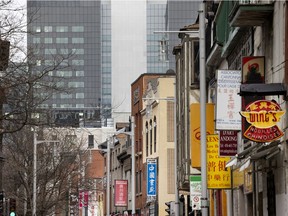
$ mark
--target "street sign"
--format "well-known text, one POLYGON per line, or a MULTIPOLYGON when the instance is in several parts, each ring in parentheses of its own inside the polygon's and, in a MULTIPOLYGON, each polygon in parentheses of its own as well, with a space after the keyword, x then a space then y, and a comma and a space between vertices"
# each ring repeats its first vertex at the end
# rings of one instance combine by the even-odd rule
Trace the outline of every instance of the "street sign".
POLYGON ((147 161, 147 196, 156 196, 157 186, 157 160, 155 159, 147 158, 146 163, 147 161))
POLYGON ((190 190, 191 204, 192 210, 201 210, 201 176, 199 175, 194 175, 190 176, 190 190))

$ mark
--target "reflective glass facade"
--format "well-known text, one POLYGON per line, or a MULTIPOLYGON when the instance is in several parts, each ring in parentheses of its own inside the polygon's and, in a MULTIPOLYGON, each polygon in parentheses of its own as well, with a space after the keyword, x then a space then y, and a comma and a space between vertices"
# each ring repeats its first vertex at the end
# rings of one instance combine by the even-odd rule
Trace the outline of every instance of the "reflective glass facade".
POLYGON ((52 99, 42 106, 45 107, 52 107, 55 111, 55 118, 60 120, 69 118, 75 119, 76 123, 81 120, 80 114, 84 120, 84 126, 91 127, 100 127, 105 119, 111 117, 111 84, 111 71, 108 69, 111 64, 109 53, 105 52, 101 56, 101 49, 109 51, 109 48, 105 47, 106 42, 109 41, 109 32, 107 26, 105 29, 107 18, 101 19, 101 15, 108 18, 110 15, 104 5, 101 9, 101 1, 79 1, 50 1, 36 0, 32 1, 28 0, 27 5, 28 19, 29 17, 28 27, 31 32, 27 37, 28 47, 38 50, 36 56, 38 70, 42 70, 48 66, 52 66, 55 62, 55 56, 71 56, 61 62, 62 67, 61 70, 55 70, 48 73, 52 76, 58 76, 64 78, 59 80, 59 86, 69 89, 69 93, 64 93, 54 94, 52 99), (104 22, 103 29, 101 29, 101 20, 104 22), (102 64, 104 69, 103 75, 101 68, 102 64), (100 46, 104 43, 104 47, 100 46), (66 63, 67 67, 64 67, 66 63))
POLYGON ((175 0, 157 0, 148 0, 147 3, 147 73, 165 73, 169 69, 175 70, 175 60, 172 54, 173 47, 179 44, 180 41, 178 37, 178 33, 171 31, 179 31, 179 29, 194 23, 198 15, 199 1, 175 0))
POLYGON ((130 7, 127 19, 125 13, 117 11, 111 12, 113 3, 115 9, 115 3, 110 0, 60 0, 56 1, 44 0, 28 0, 27 4, 29 21, 28 26, 31 32, 28 36, 28 47, 38 48, 35 61, 39 69, 49 66, 53 66, 55 55, 69 56, 73 52, 73 58, 65 59, 61 62, 62 69, 50 71, 48 75, 62 77, 56 85, 74 90, 68 94, 56 94, 42 107, 51 107, 58 112, 56 118, 67 118, 68 113, 79 121, 79 113, 83 113, 84 126, 100 127, 105 126, 111 121, 112 111, 118 116, 123 113, 130 114, 130 82, 129 78, 133 77, 132 83, 141 73, 164 73, 169 69, 175 69, 175 61, 172 52, 173 47, 179 43, 178 33, 169 33, 169 31, 179 31, 183 26, 193 24, 198 14, 199 2, 195 1, 169 0, 143 0, 145 5, 138 3, 134 5, 126 3, 132 0, 123 0, 123 4, 132 5, 137 12, 133 14, 130 7), (130 32, 126 25, 132 19, 136 21, 130 27, 130 32), (119 34, 112 36, 112 26, 114 30, 121 30, 119 34), (126 36, 132 40, 128 41, 122 41, 126 36), (155 31, 166 31, 166 33, 155 33, 155 31), (120 20, 119 16, 123 16, 120 23, 114 20, 120 20), (126 46, 118 46, 120 42, 126 46), (61 116, 60 112, 65 113, 61 116), (139 16, 135 18, 131 16, 139 16))

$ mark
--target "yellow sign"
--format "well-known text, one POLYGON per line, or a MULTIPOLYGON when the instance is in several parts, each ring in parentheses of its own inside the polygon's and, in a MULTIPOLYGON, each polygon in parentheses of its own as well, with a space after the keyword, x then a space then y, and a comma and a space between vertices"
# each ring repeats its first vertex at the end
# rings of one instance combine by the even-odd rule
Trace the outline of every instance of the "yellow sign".
MULTIPOLYGON (((191 155, 191 166, 195 168, 200 168, 201 166, 201 146, 200 119, 200 105, 199 103, 195 103, 190 105, 190 129, 191 143, 190 147, 191 155)), ((207 135, 212 134, 214 134, 214 104, 206 104, 206 127, 207 135)))
POLYGON ((240 171, 240 168, 235 169, 237 170, 233 170, 233 188, 237 188, 243 185, 244 183, 244 171, 240 171))
POLYGON ((231 188, 231 173, 230 168, 226 168, 226 163, 229 161, 230 157, 220 157, 219 154, 219 138, 218 134, 215 134, 211 135, 207 135, 207 187, 210 189, 226 189, 231 188))
POLYGON ((253 179, 252 170, 252 166, 250 163, 249 167, 244 170, 244 192, 245 194, 250 193, 254 192, 253 191, 253 179))

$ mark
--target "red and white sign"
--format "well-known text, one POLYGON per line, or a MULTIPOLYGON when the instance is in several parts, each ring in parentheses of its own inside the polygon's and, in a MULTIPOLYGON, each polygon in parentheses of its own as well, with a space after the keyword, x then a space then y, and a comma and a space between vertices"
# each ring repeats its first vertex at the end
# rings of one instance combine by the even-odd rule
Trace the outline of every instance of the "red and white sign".
POLYGON ((118 207, 124 207, 128 206, 128 181, 126 180, 115 180, 115 185, 114 183, 115 188, 114 201, 114 205, 118 207))

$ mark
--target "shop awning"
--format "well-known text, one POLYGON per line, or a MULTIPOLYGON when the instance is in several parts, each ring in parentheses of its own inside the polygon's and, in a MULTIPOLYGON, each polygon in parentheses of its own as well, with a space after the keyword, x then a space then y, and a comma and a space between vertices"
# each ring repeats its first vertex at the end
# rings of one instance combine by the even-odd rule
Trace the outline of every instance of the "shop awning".
POLYGON ((279 146, 273 146, 267 149, 261 151, 252 155, 251 156, 251 160, 258 160, 263 158, 268 159, 269 159, 277 154, 281 151, 281 145, 277 145, 279 146))
POLYGON ((233 157, 226 163, 226 167, 230 167, 236 165, 240 162, 240 171, 245 169, 250 165, 250 161, 255 160, 253 161, 257 160, 265 158, 265 159, 269 159, 277 154, 281 151, 281 145, 280 141, 275 141, 267 145, 268 144, 260 143, 251 146, 233 157))
POLYGON ((282 83, 272 83, 268 84, 260 83, 256 83, 254 84, 241 84, 240 87, 240 96, 252 96, 256 95, 259 96, 278 95, 286 95, 287 93, 287 87, 282 83))

